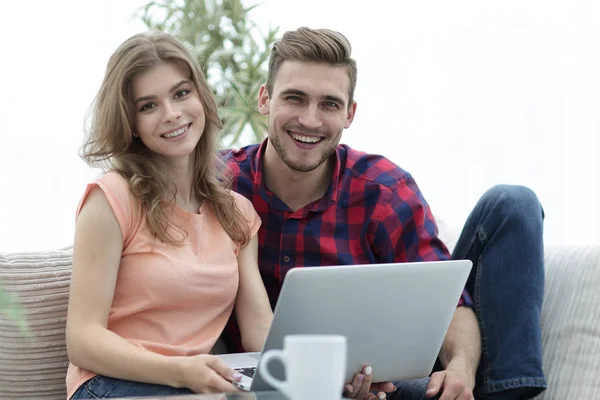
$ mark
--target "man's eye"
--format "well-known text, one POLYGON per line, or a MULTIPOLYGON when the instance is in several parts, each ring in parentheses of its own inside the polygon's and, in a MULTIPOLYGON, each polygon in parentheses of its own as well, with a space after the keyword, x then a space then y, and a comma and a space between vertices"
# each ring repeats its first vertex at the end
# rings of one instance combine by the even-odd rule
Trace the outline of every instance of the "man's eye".
POLYGON ((184 97, 191 92, 187 89, 183 89, 178 91, 177 91, 175 95, 175 98, 180 98, 184 97))
POLYGON ((156 107, 156 104, 154 103, 145 103, 140 109, 141 112, 146 111, 152 109, 156 107))
POLYGON ((326 107, 331 108, 339 108, 337 103, 329 101, 327 102, 325 102, 326 107))
POLYGON ((287 97, 287 100, 295 102, 300 102, 302 100, 301 97, 293 95, 287 97))

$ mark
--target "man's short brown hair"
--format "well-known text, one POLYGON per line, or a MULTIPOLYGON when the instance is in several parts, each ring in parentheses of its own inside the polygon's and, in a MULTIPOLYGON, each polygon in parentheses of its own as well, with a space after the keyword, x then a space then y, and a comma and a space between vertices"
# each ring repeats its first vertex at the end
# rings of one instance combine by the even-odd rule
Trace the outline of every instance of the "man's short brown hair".
POLYGON ((274 43, 270 55, 267 81, 266 86, 268 93, 272 94, 276 75, 284 61, 320 62, 329 64, 333 66, 346 66, 350 82, 349 89, 349 99, 348 108, 353 102, 353 98, 357 77, 357 69, 356 62, 351 57, 351 45, 347 38, 341 33, 327 29, 312 29, 303 27, 293 31, 286 32, 281 39, 274 43))

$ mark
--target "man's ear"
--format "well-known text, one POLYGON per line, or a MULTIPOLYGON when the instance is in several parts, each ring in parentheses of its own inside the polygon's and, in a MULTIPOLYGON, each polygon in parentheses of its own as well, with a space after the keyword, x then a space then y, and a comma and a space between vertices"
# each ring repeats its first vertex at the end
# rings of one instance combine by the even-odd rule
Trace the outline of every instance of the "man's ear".
POLYGON ((263 115, 268 115, 269 113, 269 94, 265 84, 262 84, 259 90, 258 99, 258 106, 259 112, 263 115))
POLYGON ((347 118, 345 124, 345 129, 349 128, 351 125, 353 121, 355 115, 357 104, 354 100, 353 102, 348 108, 348 113, 347 118))

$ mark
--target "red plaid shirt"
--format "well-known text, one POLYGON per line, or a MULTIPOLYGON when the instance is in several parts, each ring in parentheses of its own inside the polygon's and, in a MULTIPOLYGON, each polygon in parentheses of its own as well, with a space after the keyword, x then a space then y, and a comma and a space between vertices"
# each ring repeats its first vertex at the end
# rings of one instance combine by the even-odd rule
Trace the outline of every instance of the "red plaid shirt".
MULTIPOLYGON (((261 275, 273 307, 276 303, 286 272, 295 267, 445 260, 450 258, 449 252, 437 235, 437 227, 429 207, 411 175, 382 156, 358 152, 345 145, 339 145, 336 151, 336 163, 331 183, 325 195, 320 199, 294 212, 274 194, 265 187, 263 180, 262 159, 266 145, 266 140, 260 145, 252 145, 236 151, 230 150, 223 154, 232 177, 232 189, 249 199, 262 219, 262 225, 259 231, 259 263, 261 275)), ((233 317, 226 330, 226 338, 229 345, 234 345, 236 351, 241 351, 239 331, 233 317)), ((472 305, 468 295, 465 291, 458 305, 472 305)))

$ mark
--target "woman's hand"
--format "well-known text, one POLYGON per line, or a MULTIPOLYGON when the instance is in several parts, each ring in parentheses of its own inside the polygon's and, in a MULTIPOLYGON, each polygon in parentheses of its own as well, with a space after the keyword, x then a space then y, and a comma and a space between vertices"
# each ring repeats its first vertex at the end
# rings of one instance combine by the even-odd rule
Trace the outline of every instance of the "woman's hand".
POLYGON ((344 397, 352 399, 368 400, 375 399, 386 399, 386 392, 393 392, 397 388, 390 382, 372 383, 372 368, 369 366, 364 366, 361 372, 357 373, 352 382, 347 383, 344 387, 344 397), (377 394, 372 393, 377 391, 377 394))
POLYGON ((227 393, 240 391, 231 383, 242 379, 242 374, 233 370, 224 363, 219 357, 212 355, 198 355, 189 357, 182 358, 183 372, 183 385, 196 393, 227 393))

